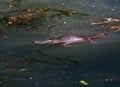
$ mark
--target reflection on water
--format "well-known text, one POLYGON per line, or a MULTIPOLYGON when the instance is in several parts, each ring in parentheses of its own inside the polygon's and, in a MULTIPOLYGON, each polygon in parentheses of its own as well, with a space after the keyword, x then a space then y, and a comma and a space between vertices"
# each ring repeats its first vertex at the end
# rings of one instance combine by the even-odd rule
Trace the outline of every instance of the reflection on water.
MULTIPOLYGON (((3 28, 0 32, 0 72, 0 87, 14 87, 12 86, 21 87, 51 87, 79 87, 83 85, 78 81, 82 80, 87 81, 89 87, 93 86, 100 87, 119 87, 120 76, 120 72, 119 68, 120 68, 119 60, 120 54, 119 55, 120 45, 120 41, 119 37, 120 35, 120 31, 116 32, 113 30, 108 30, 109 25, 98 25, 92 26, 90 23, 94 21, 102 21, 106 18, 110 17, 120 19, 119 13, 120 5, 119 0, 89 0, 90 1, 84 0, 80 0, 74 1, 72 0, 68 1, 62 0, 58 1, 54 0, 51 1, 47 0, 6 0, 7 1, 1 0, 0 3, 0 11, 8 11, 15 10, 21 8, 44 7, 51 7, 61 9, 69 9, 89 14, 89 16, 83 17, 77 15, 67 16, 61 15, 63 16, 55 16, 52 18, 43 18, 30 21, 29 25, 25 25, 8 26, 3 28), (47 39, 52 37, 56 37, 68 34, 87 35, 100 33, 108 33, 112 35, 108 37, 97 40, 96 39, 96 43, 90 43, 74 44, 69 47, 65 47, 54 45, 35 45, 32 41, 41 39, 42 40, 47 39), (19 71, 22 69, 26 69, 27 70, 19 71), (34 25, 34 27, 30 26, 30 25, 34 25), (13 6, 10 7, 11 3, 13 6)), ((0 13, 0 18, 4 15, 0 13)), ((120 25, 118 23, 111 25, 120 25)))

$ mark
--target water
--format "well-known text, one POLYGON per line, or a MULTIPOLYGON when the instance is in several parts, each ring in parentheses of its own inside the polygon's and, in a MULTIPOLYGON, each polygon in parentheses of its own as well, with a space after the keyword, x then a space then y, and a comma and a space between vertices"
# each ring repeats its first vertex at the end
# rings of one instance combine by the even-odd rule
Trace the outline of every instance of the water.
MULTIPOLYGON (((36 27, 26 26, 27 25, 21 26, 9 26, 4 30, 0 30, 0 87, 80 87, 85 86, 78 81, 83 80, 88 82, 88 87, 120 87, 120 66, 119 62, 120 52, 119 53, 120 47, 120 38, 119 40, 120 32, 117 32, 109 30, 106 28, 111 25, 96 25, 94 26, 90 25, 91 22, 97 20, 103 21, 103 19, 109 17, 116 18, 120 19, 120 13, 119 8, 120 10, 120 4, 119 0, 110 0, 112 1, 106 0, 78 0, 76 1, 72 0, 68 1, 62 0, 24 0, 18 3, 18 8, 41 7, 49 7, 63 9, 69 9, 89 14, 89 16, 83 17, 76 15, 71 16, 53 17, 53 19, 48 18, 48 19, 44 18, 35 20, 29 22, 36 27), (47 39, 52 37, 56 37, 68 34, 87 35, 100 33, 107 33, 112 35, 108 37, 97 40, 96 39, 96 43, 90 43, 74 44, 69 47, 65 47, 54 45, 35 45, 32 41, 41 39, 42 40, 47 39), (27 69, 24 71, 20 72, 19 69, 27 69)), ((6 2, 10 2, 12 0, 0 0, 0 11, 9 11, 13 9, 6 7, 6 2)))

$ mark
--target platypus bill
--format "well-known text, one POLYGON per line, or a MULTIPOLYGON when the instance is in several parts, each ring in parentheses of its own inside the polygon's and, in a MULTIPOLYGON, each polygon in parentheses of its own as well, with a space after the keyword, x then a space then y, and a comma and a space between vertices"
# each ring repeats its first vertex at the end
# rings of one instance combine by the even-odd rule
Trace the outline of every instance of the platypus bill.
POLYGON ((56 38, 51 38, 46 40, 42 40, 34 41, 35 44, 55 44, 59 45, 66 46, 73 43, 77 43, 86 42, 90 42, 88 43, 94 42, 94 39, 97 39, 105 37, 109 35, 110 34, 106 34, 102 33, 100 34, 88 35, 84 36, 74 35, 67 35, 56 38))

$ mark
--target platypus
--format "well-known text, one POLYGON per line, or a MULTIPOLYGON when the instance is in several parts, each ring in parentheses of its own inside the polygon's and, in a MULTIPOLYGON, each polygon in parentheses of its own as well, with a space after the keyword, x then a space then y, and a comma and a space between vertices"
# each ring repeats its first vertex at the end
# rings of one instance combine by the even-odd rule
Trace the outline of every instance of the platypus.
POLYGON ((101 34, 87 35, 83 36, 77 35, 72 35, 72 34, 59 37, 55 38, 51 38, 46 40, 37 40, 33 42, 36 44, 56 44, 64 46, 66 46, 73 43, 77 43, 86 42, 90 42, 88 43, 94 42, 94 39, 96 39, 108 36, 110 34, 106 34, 102 33, 101 34))

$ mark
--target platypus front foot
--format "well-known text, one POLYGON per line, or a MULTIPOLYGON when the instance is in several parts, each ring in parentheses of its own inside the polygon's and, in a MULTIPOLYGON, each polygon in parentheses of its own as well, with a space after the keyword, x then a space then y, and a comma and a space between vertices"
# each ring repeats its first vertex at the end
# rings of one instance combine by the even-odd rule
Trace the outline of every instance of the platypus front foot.
POLYGON ((96 40, 91 40, 91 39, 87 41, 90 43, 94 43, 95 41, 96 40))
POLYGON ((66 47, 71 47, 70 43, 67 43, 63 42, 65 43, 60 43, 61 46, 66 47))

